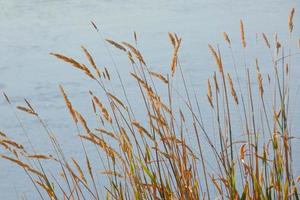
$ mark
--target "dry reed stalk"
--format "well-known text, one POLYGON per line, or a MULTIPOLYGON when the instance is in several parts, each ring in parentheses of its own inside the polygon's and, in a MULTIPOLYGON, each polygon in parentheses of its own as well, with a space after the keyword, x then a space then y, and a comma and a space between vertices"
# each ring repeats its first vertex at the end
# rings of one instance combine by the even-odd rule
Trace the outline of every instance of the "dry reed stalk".
POLYGON ((92 26, 94 27, 97 32, 99 32, 99 30, 95 23, 92 21, 91 22, 92 26))
POLYGON ((0 157, 10 161, 29 171, 43 179, 45 178, 44 174, 43 174, 40 172, 34 169, 27 164, 21 161, 7 156, 0 154, 0 157))
POLYGON ((61 85, 59 85, 61 93, 63 97, 65 102, 70 114, 71 114, 72 117, 75 123, 79 122, 78 121, 76 117, 76 115, 75 111, 72 106, 71 102, 69 101, 68 97, 63 88, 61 85))
POLYGON ((120 178, 121 178, 125 177, 119 173, 115 171, 110 170, 106 170, 104 171, 100 171, 101 174, 108 175, 120 178))
POLYGON ((293 7, 292 10, 290 12, 288 22, 289 30, 290 34, 293 30, 294 25, 293 24, 293 19, 295 11, 295 10, 293 7))
POLYGON ((80 63, 69 57, 67 57, 61 54, 54 53, 50 53, 50 55, 52 55, 59 59, 71 64, 76 68, 81 69, 82 71, 82 67, 80 63))
POLYGON ((226 42, 228 43, 229 47, 231 47, 231 42, 227 33, 225 32, 223 32, 223 36, 226 42))
POLYGON ((137 40, 138 41, 136 32, 134 30, 134 39, 137 44, 137 40))
POLYGON ((263 38, 267 47, 270 48, 271 48, 271 46, 267 37, 265 34, 266 33, 262 33, 263 38))
POLYGON ((279 42, 277 32, 275 35, 275 42, 276 52, 278 55, 279 52, 280 47, 281 49, 281 43, 279 42))
POLYGON ((178 139, 175 135, 170 135, 168 136, 163 136, 161 139, 161 141, 166 142, 170 143, 169 142, 181 144, 183 143, 182 140, 178 139))
POLYGON ((127 153, 127 154, 130 158, 131 159, 133 154, 132 153, 132 145, 128 136, 124 128, 122 126, 120 129, 120 134, 121 148, 123 152, 127 153))
POLYGON ((75 111, 76 118, 80 123, 86 132, 87 134, 91 133, 90 129, 89 129, 86 121, 83 117, 79 112, 75 111))
POLYGON ((218 67, 220 73, 223 73, 223 67, 222 62, 220 57, 215 50, 211 45, 208 45, 208 46, 210 50, 213 55, 218 67))
MULTIPOLYGON (((87 187, 89 186, 81 179, 81 178, 76 175, 74 171, 67 162, 66 167, 68 171, 74 179, 76 185, 78 185, 78 180, 83 183, 84 186, 87 187)), ((62 170, 59 175, 66 181, 67 181, 67 178, 64 172, 62 170)))
POLYGON ((9 148, 11 147, 6 144, 0 141, 0 144, 2 147, 10 152, 13 152, 13 149, 11 148, 9 148))
POLYGON ((118 154, 110 147, 108 145, 105 141, 94 134, 90 133, 88 136, 82 135, 80 135, 78 136, 89 141, 99 146, 108 156, 114 160, 115 160, 115 156, 117 155, 117 156, 121 161, 123 160, 121 156, 118 154))
POLYGON ((240 155, 239 159, 243 162, 244 162, 246 150, 246 148, 245 150, 246 144, 242 144, 242 146, 240 148, 240 155))
POLYGON ((173 46, 173 48, 176 48, 176 40, 172 33, 169 32, 168 35, 171 42, 173 46))
POLYGON ((108 69, 106 67, 104 68, 106 76, 105 76, 109 81, 110 79, 110 75, 108 69))
POLYGON ((96 72, 98 77, 100 78, 101 76, 100 70, 99 69, 95 63, 92 57, 88 51, 84 46, 81 46, 81 47, 85 54, 89 62, 96 72))
POLYGON ((105 71, 103 71, 102 74, 102 76, 105 78, 103 79, 107 79, 105 71))
POLYGON ((174 76, 175 72, 178 62, 178 53, 181 43, 181 38, 179 38, 176 34, 172 35, 170 32, 169 35, 171 42, 173 46, 173 54, 171 62, 171 73, 172 77, 174 76))
POLYGON ((277 55, 279 52, 280 47, 281 49, 281 44, 278 40, 276 43, 277 55))
POLYGON ((90 78, 95 79, 95 78, 90 71, 86 65, 82 64, 81 64, 73 59, 60 54, 54 53, 50 53, 50 55, 52 55, 59 59, 64 61, 65 62, 69 63, 74 66, 74 67, 79 69, 83 71, 84 73, 90 77, 90 78))
POLYGON ((216 75, 216 73, 214 73, 213 80, 214 78, 215 88, 218 93, 219 91, 219 87, 216 75))
POLYGON ((128 57, 131 62, 131 64, 135 64, 135 62, 131 53, 130 52, 129 50, 127 53, 128 57))
POLYGON ((104 148, 108 147, 108 146, 104 139, 102 139, 96 135, 92 133, 91 133, 87 136, 91 139, 90 140, 97 144, 101 147, 104 148))
POLYGON ((245 34, 243 22, 244 21, 240 20, 240 27, 241 39, 243 48, 247 47, 246 46, 245 34))
POLYGON ((261 73, 259 72, 257 73, 257 77, 259 88, 259 92, 261 97, 263 97, 263 94, 264 92, 262 80, 263 80, 262 77, 261 73))
POLYGON ((162 103, 160 99, 160 96, 154 93, 154 92, 150 86, 147 89, 146 87, 147 93, 147 94, 151 102, 153 102, 154 107, 158 112, 161 108, 165 109, 162 107, 166 107, 165 108, 168 113, 170 111, 167 106, 162 103))
POLYGON ((180 162, 180 160, 177 155, 174 154, 176 153, 171 152, 165 153, 167 152, 164 152, 157 147, 152 147, 152 149, 156 151, 162 155, 168 160, 170 160, 176 162, 180 162))
POLYGON ((221 187, 217 182, 217 178, 216 180, 212 175, 211 177, 212 183, 215 185, 220 195, 224 194, 223 193, 221 187))
POLYGON ((163 127, 167 126, 167 124, 164 118, 155 116, 149 113, 150 118, 155 120, 161 127, 163 127))
POLYGON ((179 41, 180 43, 181 38, 179 37, 178 36, 176 33, 174 33, 175 39, 178 46, 179 41))
POLYGON ((262 98, 263 96, 264 91, 263 86, 263 81, 262 76, 260 72, 258 64, 258 60, 256 58, 256 63, 257 75, 257 79, 259 90, 260 97, 262 98))
POLYGON ((94 75, 93 75, 85 64, 80 64, 82 65, 82 69, 85 73, 87 75, 92 79, 95 79, 94 75))
MULTIPOLYGON (((11 102, 9 98, 8 97, 4 91, 3 94, 6 100, 10 105, 11 103, 11 102)), ((300 43, 300 38, 299 40, 299 45, 300 43)))
POLYGON ((33 155, 27 155, 26 157, 30 158, 41 159, 45 159, 46 160, 51 159, 51 157, 47 155, 39 154, 35 154, 33 155))
POLYGON ((112 40, 108 39, 106 39, 107 42, 119 49, 125 52, 127 51, 125 47, 118 43, 112 40))
POLYGON ((86 159, 86 163, 88 171, 88 172, 91 178, 94 180, 94 177, 92 172, 92 168, 88 157, 86 153, 85 157, 86 159))
POLYGON ((159 100, 157 103, 158 107, 160 107, 165 111, 171 115, 173 118, 172 110, 165 104, 159 100))
POLYGON ((138 60, 144 65, 146 65, 146 64, 141 53, 136 48, 130 44, 126 42, 122 42, 122 44, 129 48, 138 60))
POLYGON ((159 128, 155 126, 154 122, 151 120, 148 121, 148 122, 151 128, 152 131, 152 128, 154 132, 159 134, 161 138, 162 136, 162 134, 159 128))
POLYGON ((181 109, 179 109, 180 119, 184 122, 185 122, 185 118, 183 113, 181 109))
POLYGON ((168 84, 168 81, 162 74, 154 72, 155 71, 149 71, 150 75, 151 75, 159 79, 165 83, 166 84, 168 84))
POLYGON ((76 168, 79 173, 80 177, 84 182, 87 186, 87 181, 81 168, 75 159, 72 158, 72 160, 76 168))
POLYGON ((18 109, 22 111, 33 115, 37 116, 39 115, 30 108, 28 108, 21 106, 17 106, 17 110, 18 109))
POLYGON ((209 78, 207 84, 208 84, 207 88, 208 86, 207 97, 211 107, 214 108, 213 104, 213 100, 211 86, 209 78))
POLYGON ((35 111, 27 99, 24 98, 24 100, 25 102, 32 112, 37 113, 35 111))
POLYGON ((117 137, 113 132, 109 131, 106 130, 101 128, 99 128, 95 129, 95 130, 106 135, 110 136, 111 138, 118 139, 117 137))
POLYGON ((237 106, 239 102, 238 101, 238 97, 237 97, 235 89, 233 83, 232 79, 229 73, 227 73, 227 75, 228 79, 231 92, 232 95, 237 106))
POLYGON ((96 105, 97 105, 101 112, 103 117, 105 118, 107 122, 112 123, 112 119, 109 114, 106 108, 105 107, 99 100, 96 96, 95 97, 91 91, 90 94, 91 95, 93 100, 95 104, 96 105))
POLYGON ((142 126, 140 124, 138 121, 134 120, 133 122, 132 120, 132 125, 134 125, 137 129, 138 127, 138 132, 143 135, 145 134, 147 137, 153 141, 155 141, 152 135, 142 126))
POLYGON ((93 111, 95 115, 97 111, 96 112, 96 107, 94 102, 95 101, 91 100, 93 111))
POLYGON ((53 188, 51 188, 47 185, 46 185, 40 181, 36 180, 35 179, 35 183, 36 183, 42 188, 46 191, 49 196, 51 200, 56 200, 57 198, 55 195, 54 191, 51 189, 53 188))
POLYGON ((148 85, 142 85, 147 92, 147 96, 148 96, 150 100, 154 102, 154 104, 158 102, 159 100, 159 96, 155 94, 152 88, 152 87, 147 84, 148 85))
POLYGON ((148 87, 145 81, 139 77, 135 74, 134 73, 130 73, 143 87, 148 88, 148 87))
POLYGON ((108 96, 113 100, 123 107, 126 111, 127 109, 121 100, 119 99, 114 95, 109 92, 108 91, 108 96))
POLYGON ((7 144, 12 146, 18 149, 24 150, 24 149, 23 145, 17 143, 17 142, 6 139, 1 139, 3 140, 0 140, 1 143, 7 144))

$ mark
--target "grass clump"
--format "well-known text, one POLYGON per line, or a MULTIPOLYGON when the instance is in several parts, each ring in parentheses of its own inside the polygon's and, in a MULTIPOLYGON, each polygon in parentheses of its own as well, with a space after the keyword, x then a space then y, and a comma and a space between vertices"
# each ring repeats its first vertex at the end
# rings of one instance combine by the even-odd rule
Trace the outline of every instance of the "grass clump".
MULTIPOLYGON (((115 66, 117 77, 122 85, 123 95, 115 94, 110 86, 111 76, 107 68, 99 68, 87 48, 81 47, 86 56, 89 66, 59 53, 50 53, 56 58, 70 64, 96 82, 104 94, 101 98, 89 90, 94 114, 101 119, 98 128, 90 128, 88 121, 72 104, 63 86, 59 86, 61 93, 78 132, 78 137, 82 145, 84 163, 65 155, 56 137, 32 106, 29 101, 25 100, 25 106, 17 106, 18 110, 25 112, 38 119, 45 129, 53 148, 53 155, 39 154, 32 145, 30 151, 1 132, 0 146, 8 152, 2 158, 15 164, 23 169, 34 185, 41 199, 173 199, 286 199, 299 199, 298 190, 298 179, 294 172, 292 142, 293 136, 291 132, 289 116, 290 76, 291 59, 299 53, 291 54, 291 48, 286 56, 283 46, 276 35, 273 46, 266 34, 262 33, 261 40, 271 52, 272 74, 262 74, 258 57, 254 61, 254 67, 246 64, 239 66, 233 53, 233 45, 227 33, 223 32, 224 38, 232 57, 234 74, 227 72, 219 47, 208 46, 216 65, 216 71, 207 81, 207 96, 210 113, 203 113, 196 94, 189 89, 180 62, 180 49, 182 40, 176 33, 168 33, 173 50, 170 66, 170 74, 163 74, 150 70, 137 46, 138 40, 134 33, 134 44, 106 39, 102 40, 125 53, 132 68, 130 75, 135 81, 143 104, 140 108, 146 117, 140 119, 135 113, 133 103, 129 101, 128 94, 119 72, 115 66), (99 158, 90 157, 86 145, 94 145, 100 154, 99 158), (55 174, 46 168, 45 160, 60 169, 60 174, 55 174), (96 174, 98 170, 105 178, 105 187, 99 186, 96 174), (183 90, 176 90, 174 74, 179 74, 183 90), (208 126, 202 116, 208 116, 212 119, 213 127, 208 126), (161 89, 168 91, 166 95, 162 94, 161 89), (179 100, 182 106, 177 106, 179 100), (192 136, 193 141, 188 140, 192 136)), ((247 46, 243 21, 240 21, 241 45, 245 53, 247 46)), ((291 43, 292 39, 294 8, 289 17, 288 27, 291 43)), ((14 106, 5 93, 5 98, 9 105, 14 106)), ((92 23, 96 31, 102 36, 96 25, 92 23)))

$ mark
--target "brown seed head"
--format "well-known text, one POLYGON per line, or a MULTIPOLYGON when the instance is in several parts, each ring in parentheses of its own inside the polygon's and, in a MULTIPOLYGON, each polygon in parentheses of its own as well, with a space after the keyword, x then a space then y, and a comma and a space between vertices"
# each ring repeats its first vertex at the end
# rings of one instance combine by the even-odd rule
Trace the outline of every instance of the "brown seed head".
POLYGON ((243 22, 244 21, 240 20, 240 25, 241 39, 243 48, 245 48, 246 47, 245 34, 243 22))
POLYGON ((227 33, 225 32, 223 32, 223 35, 225 40, 228 44, 231 48, 231 42, 229 38, 227 33))
POLYGON ((122 44, 129 48, 130 50, 140 62, 144 65, 146 65, 146 64, 142 55, 135 47, 130 44, 126 42, 122 42, 122 44))
POLYGON ((89 62, 96 72, 99 78, 101 75, 100 71, 99 69, 96 65, 91 55, 88 51, 84 46, 81 46, 81 47, 85 54, 89 62))
POLYGON ((211 107, 213 108, 214 107, 213 104, 213 100, 211 86, 210 81, 208 78, 207 85, 208 83, 208 88, 207 97, 211 107))
POLYGON ((126 52, 127 51, 125 47, 118 43, 112 40, 108 39, 106 39, 107 42, 119 49, 126 52))
POLYGON ((71 103, 68 98, 67 95, 64 90, 62 86, 60 85, 59 85, 61 93, 64 98, 64 100, 69 111, 75 123, 79 122, 78 121, 76 117, 76 115, 71 103))
POLYGON ((236 91, 235 91, 232 79, 229 73, 227 75, 231 91, 231 93, 233 97, 236 104, 238 105, 238 98, 236 94, 236 91))
POLYGON ((289 28, 289 29, 290 34, 293 30, 294 25, 293 24, 293 19, 295 11, 295 10, 293 7, 292 10, 291 9, 288 22, 289 28))
POLYGON ((266 35, 264 34, 266 33, 262 33, 263 38, 267 47, 270 48, 271 48, 269 41, 266 35))
POLYGON ((223 69, 222 62, 220 57, 215 50, 211 45, 208 45, 210 50, 213 55, 218 67, 220 73, 223 73, 223 69))
POLYGON ((258 61, 256 58, 256 63, 257 75, 257 79, 259 92, 261 99, 263 96, 264 91, 263 86, 263 81, 262 76, 259 69, 258 61))

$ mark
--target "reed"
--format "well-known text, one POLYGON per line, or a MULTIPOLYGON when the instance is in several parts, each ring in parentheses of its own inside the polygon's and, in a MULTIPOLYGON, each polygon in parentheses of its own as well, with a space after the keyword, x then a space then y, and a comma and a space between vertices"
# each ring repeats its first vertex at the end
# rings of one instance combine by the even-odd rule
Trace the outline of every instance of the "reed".
MULTIPOLYGON (((230 74, 227 69, 228 64, 223 61, 219 47, 208 46, 216 65, 216 71, 207 81, 207 96, 210 112, 204 113, 202 108, 207 105, 200 105, 196 94, 188 88, 180 61, 180 49, 182 40, 176 33, 169 33, 170 44, 173 48, 169 73, 165 74, 152 71, 137 46, 138 38, 134 31, 134 45, 127 42, 119 42, 109 39, 102 39, 105 43, 120 50, 126 55, 133 70, 129 75, 136 83, 142 103, 140 107, 146 117, 138 118, 133 109, 135 102, 129 102, 120 74, 116 71, 124 93, 124 97, 115 93, 109 82, 114 80, 114 74, 110 74, 107 67, 100 70, 92 56, 85 47, 81 47, 89 65, 83 64, 74 59, 58 53, 49 54, 85 73, 105 94, 100 97, 89 90, 94 114, 102 120, 97 127, 90 128, 89 120, 73 106, 63 86, 59 86, 62 98, 72 118, 82 145, 83 159, 76 159, 65 155, 56 137, 29 102, 25 99, 26 106, 15 106, 20 110, 39 120, 49 137, 54 155, 41 154, 9 138, 8 134, 0 132, 0 145, 5 152, 0 157, 23 169, 30 179, 41 199, 154 199, 178 200, 187 199, 228 199, 237 200, 298 199, 299 177, 293 173, 296 166, 293 160, 292 140, 296 139, 291 130, 289 107, 290 84, 289 69, 292 63, 291 59, 300 53, 289 54, 289 59, 279 55, 285 55, 283 45, 275 35, 275 45, 271 45, 267 36, 263 32, 261 40, 268 49, 277 53, 271 55, 273 75, 264 74, 260 71, 259 59, 255 59, 256 73, 251 73, 251 66, 240 67, 239 71, 243 70, 246 75, 245 87, 242 87, 236 64, 236 58, 232 50, 235 46, 224 31, 223 36, 232 56, 236 74, 230 74), (99 154, 98 158, 92 157, 86 149, 86 145, 93 145, 99 154), (174 83, 179 72, 184 90, 177 90, 174 83), (57 174, 46 167, 49 163, 58 167, 61 171, 57 174), (202 117, 211 119, 213 126, 207 123, 202 117), (105 187, 97 184, 104 179, 105 187), (182 104, 178 109, 175 104, 179 102, 182 104), (100 181, 97 174, 101 174, 100 181), (167 95, 161 91, 167 91, 167 95)), ((293 35, 295 9, 292 9, 288 18, 289 33, 293 35)), ((246 40, 243 20, 240 20, 240 29, 242 48, 246 49, 246 40)), ((5 99, 9 105, 13 105, 8 96, 3 93, 5 99)), ((96 24, 91 22, 96 31, 101 34, 96 24)), ((251 48, 251 43, 247 43, 247 48, 251 48)))

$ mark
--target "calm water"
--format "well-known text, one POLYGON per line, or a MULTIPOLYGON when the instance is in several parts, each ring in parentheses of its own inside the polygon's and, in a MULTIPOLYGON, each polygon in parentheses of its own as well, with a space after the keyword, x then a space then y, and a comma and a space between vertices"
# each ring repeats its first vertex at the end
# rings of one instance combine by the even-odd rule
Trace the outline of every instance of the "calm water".
MULTIPOLYGON (((298 0, 255 0, 251 1, 191 0, 176 0, 170 1, 162 0, 142 1, 115 0, 0 0, 0 90, 7 92, 15 104, 21 104, 24 97, 30 99, 39 112, 63 143, 63 147, 67 154, 76 156, 80 151, 76 146, 76 133, 58 90, 58 84, 64 85, 76 107, 80 108, 82 112, 87 113, 91 112, 91 106, 87 94, 88 88, 95 88, 94 84, 90 82, 79 72, 49 56, 50 51, 60 52, 83 60, 80 44, 86 46, 95 57, 97 63, 101 66, 112 66, 111 60, 99 36, 90 25, 91 20, 97 24, 105 36, 119 41, 132 41, 134 30, 138 33, 141 48, 147 62, 154 70, 168 72, 171 50, 167 35, 169 31, 175 32, 183 37, 182 62, 185 71, 189 79, 190 86, 195 88, 204 98, 200 97, 201 102, 205 100, 205 84, 208 76, 212 74, 214 63, 207 49, 207 43, 224 45, 221 33, 225 31, 229 33, 234 43, 240 48, 239 37, 239 20, 244 19, 246 31, 253 34, 247 35, 248 42, 254 46, 255 42, 255 32, 271 34, 278 31, 281 40, 287 41, 287 16, 291 7, 296 7, 295 27, 294 32, 298 37, 300 32, 299 19, 300 4, 298 0)), ((23 171, 7 163, 0 159, 0 199, 16 199, 18 194, 26 193, 29 199, 36 197, 29 192, 33 189, 23 171)), ((26 140, 12 112, 1 97, 0 102, 0 130, 5 132, 18 141, 26 143, 26 140)), ((21 113, 20 117, 33 142, 40 151, 47 153, 49 149, 49 144, 39 124, 28 116, 21 113)), ((126 58, 118 51, 112 50, 114 58, 128 88, 130 100, 135 100, 134 83, 126 78, 130 69, 126 58)), ((297 125, 300 119, 297 110, 300 106, 295 102, 295 117, 292 121, 297 125)), ((249 51, 249 55, 254 58, 257 53, 266 53, 265 49, 249 51)), ((294 78, 300 77, 300 69, 294 69, 294 78)), ((116 92, 120 90, 120 86, 117 82, 112 84, 116 92)), ((295 81, 292 87, 297 89, 299 82, 295 81)), ((300 64, 299 57, 294 60, 300 64)))

